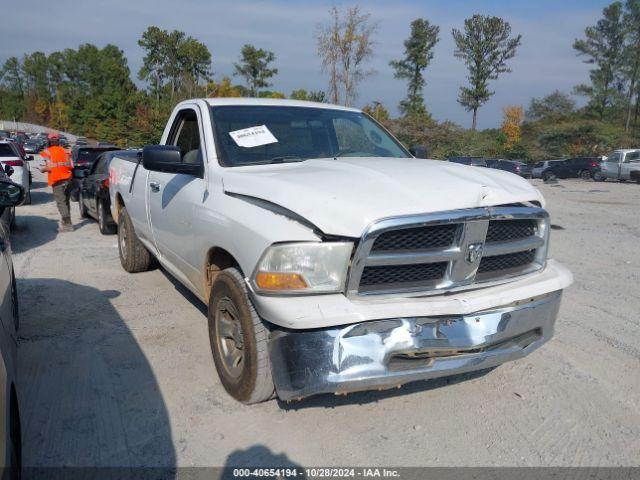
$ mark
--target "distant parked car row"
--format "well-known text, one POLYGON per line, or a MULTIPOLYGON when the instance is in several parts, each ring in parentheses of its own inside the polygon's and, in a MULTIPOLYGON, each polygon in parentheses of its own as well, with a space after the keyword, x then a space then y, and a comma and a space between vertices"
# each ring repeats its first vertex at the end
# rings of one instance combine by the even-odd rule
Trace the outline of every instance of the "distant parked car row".
POLYGON ((449 157, 448 160, 450 162, 479 167, 484 167, 503 170, 516 174, 525 178, 531 178, 532 173, 532 169, 531 165, 519 161, 500 159, 486 159, 482 157, 465 156, 449 157))
POLYGON ((540 178, 548 181, 557 179, 580 178, 588 180, 604 181, 608 179, 614 179, 622 181, 630 180, 640 182, 640 149, 622 149, 616 150, 606 157, 577 157, 564 159, 540 161, 532 165, 517 161, 498 159, 487 159, 482 157, 464 156, 450 157, 448 161, 472 166, 492 168, 508 171, 526 178, 540 178))
POLYGON ((576 157, 562 160, 551 160, 537 163, 533 166, 532 175, 533 178, 541 178, 547 181, 558 178, 562 179, 573 178, 581 178, 587 180, 594 179, 596 175, 600 170, 601 157, 576 157))

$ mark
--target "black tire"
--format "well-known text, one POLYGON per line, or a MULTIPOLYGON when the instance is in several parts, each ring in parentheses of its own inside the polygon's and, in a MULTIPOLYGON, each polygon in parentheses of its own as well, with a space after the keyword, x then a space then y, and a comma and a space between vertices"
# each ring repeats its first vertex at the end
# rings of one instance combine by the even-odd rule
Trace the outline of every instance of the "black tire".
POLYGON ((23 205, 29 205, 32 203, 31 194, 30 190, 28 190, 25 196, 25 198, 23 202, 23 205))
POLYGON ((592 179, 592 174, 588 170, 584 170, 580 172, 579 173, 579 177, 584 180, 588 181, 592 179))
POLYGON ((15 332, 18 332, 19 328, 20 321, 19 316, 19 306, 17 290, 17 286, 15 278, 15 274, 12 270, 11 279, 11 307, 13 318, 14 325, 15 329, 15 332))
POLYGON ((9 207, 11 208, 10 213, 9 226, 9 230, 10 232, 14 230, 16 224, 16 220, 15 207, 9 207))
POLYGON ((117 228, 111 217, 111 214, 107 210, 103 202, 97 199, 96 203, 96 207, 98 219, 98 223, 100 232, 104 235, 111 235, 115 233, 117 228))
POLYGON ((551 181, 555 181, 557 178, 554 172, 544 172, 542 175, 543 180, 546 182, 551 181))
POLYGON ((119 253, 121 264, 125 271, 132 273, 144 272, 150 269, 153 264, 153 256, 140 241, 135 232, 133 225, 126 209, 123 207, 119 215, 118 230, 118 241, 119 253))
POLYGON ((79 211, 81 218, 85 219, 90 218, 88 211, 85 206, 83 196, 81 192, 78 195, 78 199, 79 211))
POLYGON ((17 401, 17 396, 14 388, 12 388, 11 395, 10 420, 9 433, 9 474, 8 478, 12 480, 20 480, 22 477, 22 449, 21 428, 19 411, 17 401))
POLYGON ((595 181, 600 182, 604 182, 606 181, 606 177, 600 172, 596 171, 593 175, 594 182, 595 181))
POLYGON ((248 296, 244 279, 236 268, 228 268, 218 274, 211 289, 208 312, 209 337, 214 362, 221 382, 227 392, 235 399, 245 404, 253 404, 268 400, 274 396, 274 388, 268 351, 268 330, 256 312, 248 296), (230 364, 230 358, 234 354, 225 353, 226 348, 240 352, 241 359, 235 366, 230 364), (222 331, 225 323, 234 325, 234 337, 230 337, 222 331), (237 318, 231 323, 228 318, 232 312, 237 318))

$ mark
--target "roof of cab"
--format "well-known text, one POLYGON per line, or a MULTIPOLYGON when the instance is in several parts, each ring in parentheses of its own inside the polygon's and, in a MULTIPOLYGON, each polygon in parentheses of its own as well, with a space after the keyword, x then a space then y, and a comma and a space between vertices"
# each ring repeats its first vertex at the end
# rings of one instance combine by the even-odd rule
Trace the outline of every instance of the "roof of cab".
POLYGON ((275 106, 298 107, 319 108, 357 112, 361 112, 359 109, 341 106, 332 104, 306 101, 283 99, 254 98, 238 97, 230 97, 228 98, 204 98, 203 100, 213 107, 218 106, 275 106))

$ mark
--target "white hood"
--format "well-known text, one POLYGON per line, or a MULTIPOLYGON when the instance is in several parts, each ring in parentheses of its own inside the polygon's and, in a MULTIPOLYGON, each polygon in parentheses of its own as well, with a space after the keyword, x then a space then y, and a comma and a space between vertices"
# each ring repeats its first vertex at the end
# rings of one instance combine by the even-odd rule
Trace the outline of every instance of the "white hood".
POLYGON ((281 206, 303 217, 327 234, 355 237, 359 237, 370 223, 381 218, 532 201, 543 202, 542 195, 525 180, 511 173, 486 168, 472 167, 442 161, 375 157, 361 158, 317 159, 294 163, 228 168, 223 171, 223 182, 225 192, 260 198, 281 206))

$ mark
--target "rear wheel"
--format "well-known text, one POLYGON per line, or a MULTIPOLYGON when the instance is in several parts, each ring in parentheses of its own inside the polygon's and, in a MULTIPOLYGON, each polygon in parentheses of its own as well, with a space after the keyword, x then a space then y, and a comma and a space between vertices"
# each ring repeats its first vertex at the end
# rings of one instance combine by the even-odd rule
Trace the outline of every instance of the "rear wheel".
POLYGON ((110 235, 115 233, 117 227, 114 223, 103 202, 98 199, 96 205, 98 220, 99 228, 100 232, 104 235, 110 235))
POLYGON ((213 358, 221 382, 228 393, 237 400, 246 404, 258 403, 270 399, 275 394, 267 345, 268 330, 256 312, 248 296, 244 279, 236 268, 228 268, 218 274, 212 286, 208 310, 209 335, 213 358))
POLYGON ((78 197, 79 211, 81 218, 90 218, 89 214, 84 203, 84 200, 82 192, 79 192, 78 197))
POLYGON ((591 180, 592 178, 591 172, 587 170, 584 170, 579 173, 580 178, 581 178, 584 180, 591 180))
POLYGON ((603 182, 607 179, 606 178, 601 172, 595 172, 593 176, 594 180, 599 182, 603 182))
POLYGON ((124 206, 119 214, 118 229, 118 240, 119 254, 122 267, 129 273, 136 273, 149 270, 153 264, 153 258, 151 254, 141 242, 136 234, 131 220, 124 206))

